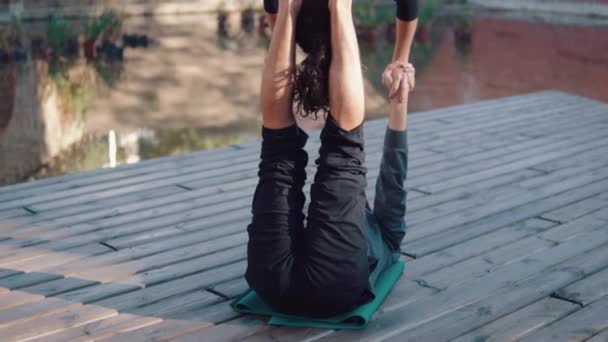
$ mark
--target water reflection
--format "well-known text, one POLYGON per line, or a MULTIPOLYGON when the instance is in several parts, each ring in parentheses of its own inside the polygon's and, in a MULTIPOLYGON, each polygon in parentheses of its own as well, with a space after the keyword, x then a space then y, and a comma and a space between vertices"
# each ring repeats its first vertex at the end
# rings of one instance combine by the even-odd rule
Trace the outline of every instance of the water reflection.
MULTIPOLYGON (((269 40, 267 27, 260 12, 248 9, 242 12, 220 12, 216 14, 125 18, 108 11, 105 19, 66 21, 57 17, 52 25, 47 22, 31 22, 19 27, 0 27, 0 183, 113 166, 166 155, 171 155, 243 142, 258 136, 261 122, 258 106, 260 72, 269 40), (74 45, 74 27, 82 28, 74 45)), ((436 9, 424 7, 411 58, 417 69, 417 90, 412 94, 410 108, 416 111, 547 89, 558 89, 608 102, 608 25, 605 21, 580 18, 575 20, 545 19, 522 15, 478 13, 465 7, 455 12, 438 14, 436 9)), ((365 66, 368 119, 386 116, 387 107, 379 75, 391 58, 395 34, 392 8, 378 7, 370 15, 369 8, 357 17, 362 57, 365 66)), ((318 128, 323 123, 304 120, 301 125, 318 128)))

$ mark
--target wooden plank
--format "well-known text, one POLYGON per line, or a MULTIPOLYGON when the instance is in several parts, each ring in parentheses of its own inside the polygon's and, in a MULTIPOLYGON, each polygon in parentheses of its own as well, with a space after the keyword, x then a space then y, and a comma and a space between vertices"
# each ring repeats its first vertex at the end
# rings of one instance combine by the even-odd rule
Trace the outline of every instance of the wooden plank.
POLYGON ((46 335, 55 331, 59 331, 65 329, 75 326, 110 317, 117 314, 114 310, 87 305, 59 312, 38 318, 34 321, 29 321, 18 324, 2 327, 0 327, 0 335, 5 337, 7 341, 18 341, 46 335))
MULTIPOLYGON (((129 280, 135 282, 145 279, 154 279, 164 273, 160 269, 167 270, 171 270, 171 267, 167 267, 181 262, 182 266, 186 267, 183 263, 194 264, 196 259, 201 262, 226 260, 230 260, 241 257, 241 250, 245 250, 243 245, 247 242, 247 232, 227 236, 178 249, 171 249, 145 257, 121 263, 112 264, 105 267, 98 267, 91 269, 84 269, 77 271, 69 271, 70 264, 62 268, 64 274, 72 275, 104 282, 121 279, 121 283, 126 284, 129 280), (136 277, 129 277, 136 274, 136 277)), ((202 262, 198 267, 205 266, 202 262)))
POLYGON ((512 244, 504 245, 489 252, 463 261, 441 270, 428 273, 416 279, 439 289, 444 289, 480 276, 499 272, 504 267, 514 262, 539 255, 557 245, 573 239, 583 240, 589 235, 601 235, 606 223, 590 216, 554 228, 520 240, 512 244))
POLYGON ((43 300, 45 296, 19 291, 12 291, 0 294, 0 310, 5 310, 15 306, 43 300))
POLYGON ((601 332, 586 340, 584 341, 589 342, 604 342, 608 341, 608 329, 607 329, 602 332, 601 332))
POLYGON ((108 298, 94 303, 97 305, 113 308, 120 311, 124 311, 132 308, 141 306, 182 293, 186 293, 205 288, 226 280, 233 279, 244 274, 247 262, 243 261, 232 264, 223 266, 191 275, 186 277, 167 282, 150 287, 141 289, 121 295, 108 298))
POLYGON ((600 149, 592 151, 583 154, 579 154, 571 156, 567 158, 556 159, 551 161, 541 163, 533 166, 535 169, 546 172, 553 172, 561 169, 570 167, 577 166, 591 162, 596 162, 600 159, 605 155, 605 151, 600 149))
POLYGON ((165 187, 155 188, 129 192, 120 196, 116 196, 107 198, 97 199, 87 196, 78 196, 79 201, 72 205, 61 207, 60 210, 55 210, 43 212, 40 216, 33 217, 25 215, 14 218, 18 220, 20 219, 27 224, 31 222, 35 223, 47 220, 65 217, 69 217, 73 220, 79 218, 84 221, 91 217, 97 217, 92 214, 97 212, 101 216, 108 215, 112 213, 111 211, 102 211, 104 209, 122 206, 149 200, 160 197, 170 196, 178 193, 189 192, 186 189, 173 185, 165 187))
POLYGON ((22 304, 17 306, 13 306, 10 310, 6 310, 0 311, 0 329, 9 326, 27 321, 35 320, 43 316, 54 312, 63 311, 81 306, 83 306, 79 303, 70 302, 60 298, 49 298, 43 300, 22 304))
MULTIPOLYGON (((408 340, 417 341, 440 340, 446 340, 465 332, 472 327, 478 327, 545 297, 556 288, 573 281, 583 278, 588 273, 594 272, 608 263, 605 251, 600 251, 596 249, 567 261, 563 265, 558 265, 518 282, 514 285, 505 287, 494 294, 482 300, 477 301, 450 313, 449 315, 443 315, 434 320, 427 322, 408 331, 402 331, 392 337, 394 340, 407 336, 408 340), (590 260, 590 256, 601 256, 602 258, 590 260)), ((561 326, 561 322, 581 313, 582 309, 540 330, 544 331, 555 331, 551 327, 561 326)), ((545 338, 531 338, 536 334, 526 336, 523 340, 575 340, 567 337, 563 338, 556 334, 552 339, 547 338, 549 334, 543 335, 545 338)), ((606 324, 605 315, 600 319, 606 324)))
POLYGON ((429 336, 434 333, 443 334, 447 331, 456 336, 466 332, 477 325, 485 324, 547 296, 555 289, 579 279, 604 267, 608 259, 608 249, 606 244, 578 245, 572 244, 573 239, 548 250, 543 256, 539 255, 518 261, 506 267, 497 275, 491 274, 480 278, 473 283, 466 283, 448 289, 426 299, 417 301, 379 314, 372 325, 362 332, 351 332, 343 331, 330 335, 326 340, 375 339, 391 338, 397 340, 405 338, 411 339, 415 333, 429 336), (479 305, 491 305, 492 311, 483 310, 479 311, 479 305), (433 325, 434 331, 428 324, 435 319, 437 324, 433 325), (569 255, 558 255, 563 251, 569 255))
POLYGON ((552 298, 546 298, 531 304, 519 310, 513 312, 501 318, 465 334, 453 340, 453 342, 477 342, 481 341, 488 342, 514 341, 525 336, 530 332, 543 327, 579 309, 578 305, 552 298))
POLYGON ((210 323, 197 323, 175 320, 164 320, 164 321, 135 330, 129 332, 121 333, 108 337, 102 337, 96 341, 114 341, 119 342, 126 341, 135 342, 140 341, 145 342, 152 341, 173 340, 185 334, 204 330, 213 325, 210 323))
POLYGON ((185 342, 194 342, 203 341, 208 342, 239 341, 264 329, 268 329, 268 326, 264 324, 263 318, 249 315, 244 317, 229 321, 217 326, 214 326, 199 332, 186 334, 180 337, 180 341, 185 342))
POLYGON ((26 287, 20 289, 20 291, 32 294, 38 294, 42 295, 46 297, 56 296, 66 292, 79 289, 88 287, 96 284, 96 282, 89 280, 85 279, 73 278, 62 278, 56 280, 50 281, 35 285, 26 287))
POLYGON ((554 340, 571 341, 582 341, 608 328, 608 297, 605 297, 576 312, 522 339, 521 342, 530 341, 554 340))
POLYGON ((186 259, 178 263, 172 260, 173 264, 169 264, 163 267, 150 263, 142 263, 142 266, 133 268, 127 264, 124 269, 122 265, 111 266, 99 273, 93 270, 78 275, 78 276, 99 281, 106 281, 118 280, 123 284, 130 284, 145 287, 173 279, 193 274, 219 266, 232 263, 246 259, 246 249, 244 245, 247 240, 245 236, 242 244, 230 248, 205 255, 192 259, 186 259))
POLYGON ((591 212, 608 208, 608 192, 607 192, 563 207, 554 210, 542 215, 540 217, 557 222, 565 222, 585 215, 591 212))
POLYGON ((212 306, 219 303, 223 303, 226 299, 205 290, 197 290, 187 293, 182 293, 154 302, 150 304, 127 310, 131 313, 141 316, 153 316, 167 318, 169 314, 189 305, 198 305, 202 307, 212 306))
POLYGON ((24 273, 5 278, 0 279, 0 287, 8 289, 16 289, 20 288, 38 284, 62 278, 61 275, 47 273, 35 272, 31 272, 29 273, 24 273))
POLYGON ((239 277, 239 278, 231 280, 230 281, 218 284, 210 288, 212 290, 218 293, 227 298, 235 298, 243 293, 250 287, 244 277, 239 277))
POLYGON ((208 305, 205 303, 194 303, 179 308, 166 313, 164 317, 171 319, 201 322, 208 322, 217 324, 231 320, 241 315, 233 310, 230 306, 230 301, 224 301, 212 305, 208 305))
MULTIPOLYGON (((536 202, 530 202, 530 204, 516 206, 505 210, 489 213, 481 219, 475 220, 478 216, 478 211, 470 211, 470 221, 454 226, 459 229, 450 229, 448 233, 436 234, 412 241, 411 234, 414 230, 410 232, 403 245, 404 251, 422 256, 470 239, 512 223, 533 217, 542 213, 569 203, 578 199, 591 196, 608 189, 608 181, 591 182, 594 178, 603 179, 602 175, 596 176, 584 175, 578 183, 579 187, 572 187, 568 186, 571 190, 559 189, 550 196, 542 198, 538 198, 536 202)), ((428 221, 425 230, 430 228, 433 221, 428 221)), ((558 187, 563 186, 566 182, 562 182, 558 187)), ((447 221, 445 225, 452 225, 447 221)))
POLYGON ((0 220, 4 220, 22 216, 29 216, 33 215, 33 213, 22 208, 15 208, 17 209, 4 210, 0 211, 0 220))
POLYGON ((591 134, 589 139, 584 138, 564 139, 562 143, 558 143, 528 150, 519 153, 515 153, 506 158, 493 158, 483 162, 482 166, 477 167, 475 172, 463 172, 459 169, 442 172, 440 176, 431 174, 427 176, 415 178, 409 183, 423 191, 432 193, 442 191, 463 184, 474 183, 476 179, 484 179, 488 177, 530 167, 542 162, 562 157, 567 155, 597 148, 602 148, 607 145, 605 135, 601 134, 591 134), (581 143, 572 146, 568 143, 574 143, 574 141, 581 143))
MULTIPOLYGON (((608 165, 603 161, 595 161, 558 170, 553 171, 541 177, 530 178, 521 182, 515 186, 528 189, 534 189, 551 184, 562 181, 574 176, 589 172, 601 172, 608 165)), ((586 152, 581 154, 585 155, 586 152)))
MULTIPOLYGON (((220 227, 211 228, 207 230, 197 231, 159 241, 156 241, 96 257, 87 258, 76 262, 44 270, 46 272, 63 274, 67 275, 72 274, 80 270, 85 270, 89 268, 98 268, 105 265, 116 264, 136 259, 139 259, 166 251, 189 247, 224 236, 226 234, 230 235, 243 230, 243 223, 238 223, 220 227)), ((187 249, 182 250, 187 251, 187 249)))
POLYGON ((408 264, 407 272, 407 276, 412 278, 448 267, 459 262, 494 250, 502 246, 510 245, 520 240, 543 232, 556 226, 557 224, 547 221, 536 219, 530 219, 509 225, 472 239, 463 242, 442 250, 426 255, 408 264))
POLYGON ((23 271, 30 272, 52 269, 54 267, 68 263, 72 263, 84 258, 94 258, 113 251, 113 250, 108 247, 98 243, 85 245, 65 251, 50 251, 39 257, 36 257, 19 262, 12 263, 10 267, 23 271))
MULTIPOLYGON (((8 303, 10 309, 4 308, 0 313, 0 326, 11 325, 26 321, 35 320, 40 317, 74 308, 110 297, 120 295, 138 289, 131 286, 118 283, 109 283, 86 287, 59 294, 55 297, 44 298, 43 296, 31 294, 23 292, 18 292, 20 295, 18 299, 8 303)), ((106 306, 105 308, 111 308, 106 306)))
POLYGON ((575 283, 558 290, 554 293, 559 297, 576 302, 586 306, 604 296, 608 296, 608 268, 601 271, 575 283))
POLYGON ((98 320, 56 332, 31 339, 31 341, 48 342, 63 342, 67 341, 74 342, 81 342, 90 341, 94 339, 108 338, 120 333, 124 333, 143 328, 161 322, 161 318, 149 317, 142 317, 130 314, 118 314, 107 318, 98 320))
POLYGON ((59 297, 69 302, 72 302, 86 304, 92 303, 112 297, 121 295, 135 291, 141 288, 136 286, 117 283, 106 283, 67 292, 60 295, 59 297))

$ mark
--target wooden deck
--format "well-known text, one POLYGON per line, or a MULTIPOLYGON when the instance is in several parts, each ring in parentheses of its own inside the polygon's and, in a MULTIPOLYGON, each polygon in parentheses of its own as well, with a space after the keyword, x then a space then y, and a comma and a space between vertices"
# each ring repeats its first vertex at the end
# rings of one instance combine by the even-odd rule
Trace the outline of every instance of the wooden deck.
MULTIPOLYGON (((146 161, 133 165, 54 178, 0 188, 0 340, 78 341, 91 339, 124 341, 173 340, 193 341, 264 340, 295 341, 301 340, 490 341, 583 341, 608 341, 608 105, 559 92, 544 92, 425 112, 410 115, 410 160, 407 222, 410 228, 404 244, 406 273, 365 331, 337 331, 268 327, 260 317, 236 315, 227 304, 247 287, 244 281, 246 232, 252 193, 256 181, 259 141, 212 151, 146 161)), ((368 194, 372 198, 385 123, 384 119, 366 124, 370 186, 368 194)), ((313 133, 308 147, 313 161, 319 141, 313 133)))

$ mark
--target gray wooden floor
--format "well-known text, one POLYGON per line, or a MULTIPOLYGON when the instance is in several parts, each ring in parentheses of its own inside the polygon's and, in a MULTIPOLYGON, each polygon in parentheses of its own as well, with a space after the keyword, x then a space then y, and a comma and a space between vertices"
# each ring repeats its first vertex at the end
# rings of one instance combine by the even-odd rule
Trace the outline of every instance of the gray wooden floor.
MULTIPOLYGON (((78 341, 91 339, 125 341, 172 340, 196 341, 257 340, 295 341, 299 340, 494 341, 608 341, 608 105, 559 92, 544 92, 413 114, 410 118, 410 160, 407 222, 410 228, 403 246, 407 270, 366 331, 336 331, 282 328, 265 325, 262 317, 236 315, 227 304, 247 287, 244 281, 246 232, 252 193, 256 182, 259 142, 175 157, 156 159, 113 169, 71 175, 0 188, 0 340, 78 341)), ((372 197, 386 121, 368 122, 366 129, 370 185, 368 196, 372 197)), ((309 145, 312 161, 319 142, 313 133, 309 145)))

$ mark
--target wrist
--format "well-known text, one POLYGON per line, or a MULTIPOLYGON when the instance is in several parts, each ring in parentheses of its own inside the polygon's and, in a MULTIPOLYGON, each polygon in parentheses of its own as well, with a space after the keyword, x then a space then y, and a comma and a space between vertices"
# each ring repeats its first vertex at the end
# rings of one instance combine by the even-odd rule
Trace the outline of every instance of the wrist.
POLYGON ((283 12, 289 16, 293 17, 297 17, 300 8, 301 2, 301 0, 280 0, 279 3, 279 13, 283 12))

